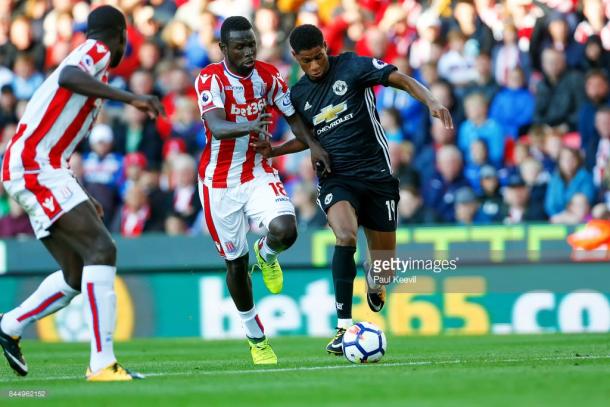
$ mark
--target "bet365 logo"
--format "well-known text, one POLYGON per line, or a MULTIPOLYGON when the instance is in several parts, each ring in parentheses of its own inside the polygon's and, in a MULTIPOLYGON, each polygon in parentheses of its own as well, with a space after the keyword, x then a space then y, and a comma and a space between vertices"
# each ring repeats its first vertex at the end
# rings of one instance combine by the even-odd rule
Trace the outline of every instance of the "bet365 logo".
POLYGON ((266 103, 264 99, 259 99, 258 101, 254 101, 248 104, 231 104, 231 113, 232 115, 248 117, 248 116, 257 115, 265 109, 266 103))
POLYGON ((315 126, 324 122, 329 123, 333 121, 338 118, 339 114, 347 110, 347 102, 343 102, 338 105, 330 105, 325 107, 321 109, 320 113, 313 117, 313 122, 315 126))

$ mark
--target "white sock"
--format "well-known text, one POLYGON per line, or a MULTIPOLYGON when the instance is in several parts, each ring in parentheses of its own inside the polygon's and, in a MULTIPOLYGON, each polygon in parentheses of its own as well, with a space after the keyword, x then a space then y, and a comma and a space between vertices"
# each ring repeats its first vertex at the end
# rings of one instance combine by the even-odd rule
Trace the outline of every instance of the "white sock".
POLYGON ((16 308, 8 312, 3 316, 0 327, 3 332, 11 336, 21 336, 25 327, 31 323, 51 314, 68 305, 70 302, 79 292, 70 287, 64 280, 63 272, 60 270, 51 274, 43 280, 35 292, 16 308))
POLYGON ((264 338, 264 328, 256 312, 255 305, 251 310, 244 312, 238 311, 239 314, 242 321, 242 324, 246 332, 247 337, 251 339, 259 339, 264 338))
POLYGON ((90 367, 93 373, 116 362, 116 360, 113 350, 113 335, 116 319, 116 297, 114 291, 114 281, 116 273, 116 267, 101 265, 92 265, 83 267, 82 286, 82 290, 85 300, 85 305, 87 308, 88 322, 91 339, 91 346, 90 367))
POLYGON ((262 237, 258 240, 259 252, 260 256, 268 263, 275 261, 279 252, 272 249, 268 246, 266 236, 262 237))
POLYGON ((338 328, 340 328, 347 329, 353 325, 353 322, 351 318, 345 319, 338 318, 337 327, 338 328))

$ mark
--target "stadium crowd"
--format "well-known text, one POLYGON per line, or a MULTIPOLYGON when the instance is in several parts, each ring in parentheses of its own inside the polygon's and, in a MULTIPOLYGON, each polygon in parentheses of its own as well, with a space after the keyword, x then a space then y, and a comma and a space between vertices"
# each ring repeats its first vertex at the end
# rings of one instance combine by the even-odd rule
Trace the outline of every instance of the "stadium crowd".
MULTIPOLYGON (((292 85, 300 75, 285 39, 295 24, 310 23, 323 28, 330 55, 348 51, 383 59, 424 83, 452 113, 456 131, 446 131, 438 120, 431 120, 425 107, 403 92, 388 88, 377 89, 377 105, 389 142, 393 170, 400 180, 399 222, 404 225, 430 223, 484 224, 535 221, 575 224, 594 218, 610 218, 610 0, 400 1, 378 0, 210 0, 5 0, 0 3, 0 157, 13 134, 26 103, 44 79, 84 38, 86 17, 93 6, 104 3, 120 7, 128 18, 128 49, 122 64, 112 71, 111 84, 140 93, 156 93, 162 100, 168 115, 154 122, 134 107, 107 102, 89 138, 71 159, 70 168, 105 209, 104 220, 112 231, 132 238, 150 230, 174 235, 206 233, 196 186, 197 163, 206 140, 199 115, 193 81, 200 69, 223 58, 217 45, 221 20, 231 15, 244 15, 253 21, 259 44, 258 58, 276 65, 292 85)), ((315 173, 305 152, 279 158, 275 161, 297 210, 299 228, 322 227, 327 222, 316 202, 315 173)), ((7 197, 0 185, 0 238, 32 233, 24 211, 7 197)), ((283 119, 274 112, 273 143, 280 143, 292 137, 283 119)))

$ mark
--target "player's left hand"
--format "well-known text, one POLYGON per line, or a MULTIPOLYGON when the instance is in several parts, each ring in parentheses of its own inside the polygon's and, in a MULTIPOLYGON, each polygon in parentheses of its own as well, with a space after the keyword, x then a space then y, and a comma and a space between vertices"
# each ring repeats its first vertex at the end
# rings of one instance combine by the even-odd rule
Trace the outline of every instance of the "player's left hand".
POLYGON ((250 142, 250 146, 254 148, 257 153, 261 154, 264 158, 268 158, 272 157, 273 148, 272 147, 267 137, 264 139, 259 139, 255 141, 250 142))
POLYGON ((433 101, 428 106, 432 116, 440 119, 446 129, 452 129, 454 128, 452 119, 449 110, 439 102, 433 101))

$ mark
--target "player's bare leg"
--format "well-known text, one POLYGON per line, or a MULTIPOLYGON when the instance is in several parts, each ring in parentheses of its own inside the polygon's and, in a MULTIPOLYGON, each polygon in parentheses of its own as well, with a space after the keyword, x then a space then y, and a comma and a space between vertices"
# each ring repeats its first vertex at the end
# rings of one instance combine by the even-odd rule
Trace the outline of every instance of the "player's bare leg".
POLYGON ((108 231, 99 217, 91 201, 85 201, 77 206, 57 220, 50 229, 53 243, 56 239, 61 244, 45 243, 53 255, 60 263, 64 262, 64 250, 60 247, 68 247, 80 256, 83 265, 81 273, 74 271, 66 278, 74 284, 80 280, 80 286, 84 296, 88 312, 91 341, 91 354, 87 378, 91 381, 124 381, 143 377, 138 374, 129 372, 116 363, 116 358, 114 354, 112 337, 116 320, 116 297, 114 291, 114 281, 116 274, 116 247, 108 231))
POLYGON ((80 280, 83 264, 79 255, 50 235, 42 240, 45 245, 58 262, 61 268, 44 279, 35 292, 17 307, 0 317, 0 343, 9 364, 16 374, 24 376, 28 373, 28 368, 19 345, 20 339, 25 328, 32 323, 53 313, 68 305, 73 298, 80 292, 80 280))
POLYGON ((293 215, 280 215, 272 220, 269 225, 269 230, 267 235, 259 239, 254 245, 254 251, 259 266, 263 273, 263 279, 270 292, 276 294, 282 291, 283 283, 283 274, 277 258, 278 254, 292 246, 296 240, 297 236, 296 220, 293 215))
POLYGON ((336 238, 336 243, 332 263, 332 273, 334 286, 336 307, 338 321, 336 336, 328 343, 326 350, 330 353, 339 355, 343 354, 342 341, 344 331, 353 324, 352 314, 353 283, 356 276, 356 268, 354 257, 357 239, 358 223, 356 211, 348 201, 339 201, 328 209, 327 216, 330 226, 336 238))
POLYGON ((248 270, 248 254, 233 260, 226 260, 227 271, 226 280, 229 291, 238 311, 247 336, 254 364, 277 364, 277 358, 269 344, 264 332, 264 328, 257 314, 253 299, 251 279, 248 270))
POLYGON ((377 312, 381 311, 385 303, 386 290, 385 286, 390 282, 394 272, 389 267, 383 268, 384 261, 395 257, 396 247, 396 233, 393 231, 389 232, 372 230, 373 229, 364 228, 367 239, 369 254, 369 261, 365 265, 365 271, 367 286, 367 301, 369 306, 372 311, 377 312), (377 261, 379 272, 373 274, 371 266, 377 261))

